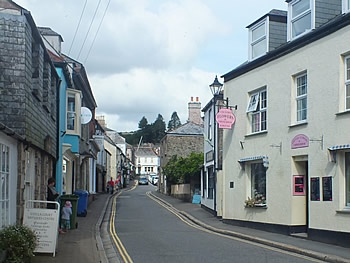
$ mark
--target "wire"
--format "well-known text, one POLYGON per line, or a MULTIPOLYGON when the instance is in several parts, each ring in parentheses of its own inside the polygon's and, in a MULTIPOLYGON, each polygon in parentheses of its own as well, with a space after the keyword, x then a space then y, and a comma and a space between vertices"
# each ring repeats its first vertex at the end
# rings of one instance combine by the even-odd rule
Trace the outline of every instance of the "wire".
POLYGON ((85 65, 90 54, 92 48, 96 39, 97 35, 99 31, 105 16, 108 8, 111 1, 112 0, 109 0, 104 12, 104 13, 101 20, 95 35, 91 45, 89 49, 88 53, 84 62, 85 65))
POLYGON ((68 56, 69 56, 74 42, 79 28, 80 27, 80 23, 81 23, 84 12, 86 7, 87 1, 88 0, 86 0, 81 14, 76 30, 71 44, 68 52, 68 56))
POLYGON ((99 0, 98 4, 95 10, 95 12, 91 21, 89 28, 87 32, 81 48, 78 55, 77 60, 78 60, 85 44, 87 38, 93 23, 97 12, 100 4, 101 2, 101 0, 99 0))

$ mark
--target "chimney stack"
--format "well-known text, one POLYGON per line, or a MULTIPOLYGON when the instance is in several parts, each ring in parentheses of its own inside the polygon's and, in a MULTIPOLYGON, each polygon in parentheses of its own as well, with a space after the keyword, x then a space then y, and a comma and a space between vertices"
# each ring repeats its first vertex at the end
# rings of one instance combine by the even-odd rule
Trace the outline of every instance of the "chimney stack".
POLYGON ((199 97, 196 97, 196 101, 194 101, 193 97, 191 97, 191 100, 188 104, 188 121, 191 122, 192 122, 198 125, 203 125, 203 121, 201 115, 201 104, 199 101, 199 97))

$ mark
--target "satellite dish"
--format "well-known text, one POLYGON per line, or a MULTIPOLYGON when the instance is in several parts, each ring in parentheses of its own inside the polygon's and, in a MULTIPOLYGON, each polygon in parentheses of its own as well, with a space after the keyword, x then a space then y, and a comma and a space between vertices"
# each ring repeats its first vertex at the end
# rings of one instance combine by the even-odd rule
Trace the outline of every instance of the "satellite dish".
POLYGON ((81 124, 86 124, 90 122, 92 118, 92 113, 90 109, 86 107, 81 107, 81 124))

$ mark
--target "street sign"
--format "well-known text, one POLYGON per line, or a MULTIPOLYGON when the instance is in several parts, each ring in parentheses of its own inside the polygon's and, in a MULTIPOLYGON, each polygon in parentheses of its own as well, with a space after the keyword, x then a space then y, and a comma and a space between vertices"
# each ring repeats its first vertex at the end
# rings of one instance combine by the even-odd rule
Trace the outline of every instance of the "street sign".
POLYGON ((231 109, 227 108, 223 108, 219 110, 219 111, 216 115, 216 120, 219 125, 219 128, 227 129, 231 129, 232 125, 234 124, 236 119, 231 109))

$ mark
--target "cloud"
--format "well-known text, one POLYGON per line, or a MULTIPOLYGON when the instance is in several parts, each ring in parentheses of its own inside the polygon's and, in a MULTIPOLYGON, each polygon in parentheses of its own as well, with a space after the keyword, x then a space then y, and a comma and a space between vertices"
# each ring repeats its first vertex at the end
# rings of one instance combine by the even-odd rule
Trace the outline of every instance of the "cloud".
POLYGON ((204 72, 198 69, 192 69, 187 72, 173 72, 161 70, 157 71, 152 71, 148 69, 135 69, 127 73, 115 74, 105 78, 90 78, 90 81, 94 83, 94 93, 97 101, 104 101, 103 108, 97 107, 97 115, 108 115, 107 123, 117 130, 125 130, 126 123, 128 123, 128 129, 132 130, 137 128, 138 121, 144 116, 147 118, 149 123, 153 123, 160 113, 167 123, 173 111, 177 112, 183 124, 188 119, 187 104, 192 97, 199 97, 203 107, 207 103, 211 96, 208 85, 213 81, 213 73, 204 72), (117 83, 112 86, 111 83, 117 83))

